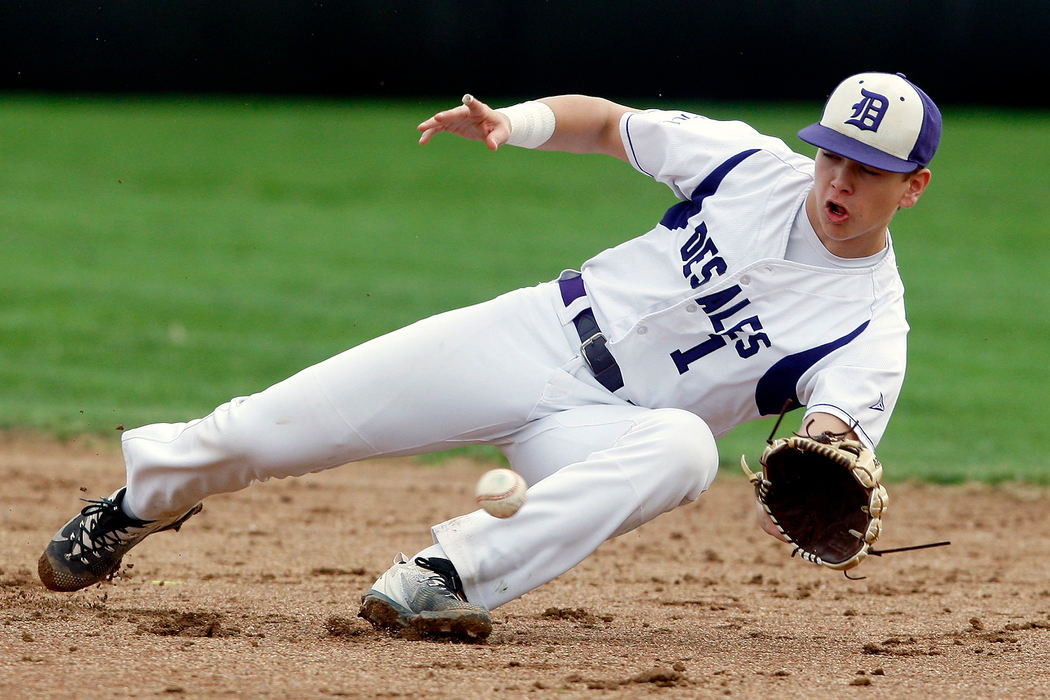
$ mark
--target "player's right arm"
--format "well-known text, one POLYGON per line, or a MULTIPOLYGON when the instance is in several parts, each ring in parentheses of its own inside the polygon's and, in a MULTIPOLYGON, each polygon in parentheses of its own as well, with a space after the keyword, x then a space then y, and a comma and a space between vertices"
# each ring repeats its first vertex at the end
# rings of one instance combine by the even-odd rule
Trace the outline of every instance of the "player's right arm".
MULTIPOLYGON (((553 134, 539 149, 581 153, 596 153, 610 155, 626 162, 627 158, 619 129, 620 118, 626 113, 638 111, 601 98, 578 95, 564 95, 539 99, 550 108, 555 115, 555 128, 553 134)), ((507 116, 469 95, 464 97, 464 104, 435 114, 417 127, 422 134, 419 142, 424 145, 436 134, 444 131, 470 139, 483 141, 492 151, 507 143, 510 136, 511 125, 507 116)))
POLYGON ((620 121, 624 114, 639 111, 604 99, 580 95, 564 95, 538 100, 550 106, 556 117, 556 127, 552 137, 539 149, 581 153, 593 153, 609 155, 627 162, 627 157, 619 127, 620 121))

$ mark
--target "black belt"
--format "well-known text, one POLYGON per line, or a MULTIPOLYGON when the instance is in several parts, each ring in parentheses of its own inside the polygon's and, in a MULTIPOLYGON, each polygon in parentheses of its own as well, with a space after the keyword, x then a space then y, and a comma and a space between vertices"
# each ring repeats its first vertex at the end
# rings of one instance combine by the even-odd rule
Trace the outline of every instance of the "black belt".
MULTIPOLYGON (((573 318, 573 323, 581 340, 581 354, 599 383, 613 393, 624 386, 620 368, 607 348, 607 338, 601 330, 591 309, 587 307, 573 318)), ((567 307, 577 299, 586 295, 582 277, 576 277, 558 280, 563 302, 567 307)))

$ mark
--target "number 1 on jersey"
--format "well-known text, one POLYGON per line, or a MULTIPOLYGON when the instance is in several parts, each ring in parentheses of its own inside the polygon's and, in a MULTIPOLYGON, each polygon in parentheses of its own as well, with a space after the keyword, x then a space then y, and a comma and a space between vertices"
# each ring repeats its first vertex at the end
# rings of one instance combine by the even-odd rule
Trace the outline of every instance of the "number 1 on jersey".
POLYGON ((719 349, 727 344, 727 340, 722 335, 710 334, 707 340, 685 351, 677 350, 669 353, 674 362, 680 374, 684 374, 689 369, 689 365, 714 351, 719 349))

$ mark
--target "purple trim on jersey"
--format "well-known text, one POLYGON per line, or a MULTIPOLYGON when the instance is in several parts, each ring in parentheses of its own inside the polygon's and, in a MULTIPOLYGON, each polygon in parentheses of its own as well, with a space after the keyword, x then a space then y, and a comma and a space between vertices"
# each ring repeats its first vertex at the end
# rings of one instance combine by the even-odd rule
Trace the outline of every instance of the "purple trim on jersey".
POLYGON ((570 278, 558 280, 562 299, 565 306, 568 307, 575 300, 586 295, 582 275, 570 278))
POLYGON ((690 196, 691 200, 698 208, 702 208, 703 200, 716 192, 718 188, 729 172, 747 158, 760 150, 756 148, 741 152, 728 159, 713 170, 697 187, 690 196))
POLYGON ((797 385, 802 376, 818 362, 835 350, 844 346, 861 334, 870 322, 866 321, 850 333, 823 345, 786 356, 773 365, 758 381, 755 396, 760 415, 766 416, 779 414, 785 407, 785 402, 791 401, 786 410, 794 410, 802 405, 797 395, 797 385))
POLYGON ((735 155, 725 161, 708 174, 693 191, 688 201, 681 202, 671 207, 659 223, 670 230, 685 228, 687 220, 700 211, 706 198, 714 194, 728 174, 744 160, 762 149, 751 149, 735 155))
POLYGON ((683 229, 687 227, 688 219, 700 210, 690 201, 682 201, 670 207, 661 220, 659 224, 670 230, 683 229))

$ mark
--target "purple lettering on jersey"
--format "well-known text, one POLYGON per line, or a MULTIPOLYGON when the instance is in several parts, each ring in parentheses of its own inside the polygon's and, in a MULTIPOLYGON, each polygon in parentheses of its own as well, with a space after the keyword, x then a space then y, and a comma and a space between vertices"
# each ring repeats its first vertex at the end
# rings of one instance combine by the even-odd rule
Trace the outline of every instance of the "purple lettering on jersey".
POLYGON ((740 320, 730 328, 726 329, 726 321, 735 316, 752 303, 746 296, 727 308, 730 302, 735 300, 743 291, 738 284, 695 299, 699 307, 709 318, 715 333, 708 333, 706 339, 693 347, 683 350, 674 350, 669 354, 680 375, 689 370, 691 364, 728 345, 729 340, 737 341, 733 344, 740 358, 746 359, 758 353, 762 347, 769 348, 771 344, 767 334, 760 332, 763 327, 758 316, 751 316, 740 320))
POLYGON ((700 276, 692 275, 689 279, 691 287, 695 289, 708 282, 716 275, 720 276, 727 271, 728 266, 724 259, 716 256, 707 262, 701 269, 700 276))
POLYGON ((749 299, 745 298, 735 305, 728 309, 721 310, 715 313, 710 314, 710 319, 716 332, 721 333, 725 330, 725 321, 739 312, 751 303, 749 299))
POLYGON ((744 337, 736 341, 735 346, 738 356, 744 359, 751 357, 758 353, 763 345, 767 348, 771 347, 771 342, 767 334, 759 331, 763 328, 761 322, 757 316, 752 316, 739 322, 725 334, 735 339, 748 327, 753 332, 744 334, 744 337))
MULTIPOLYGON (((771 342, 767 334, 760 332, 763 327, 759 317, 753 316, 741 320, 726 331, 727 324, 752 302, 745 297, 728 308, 723 308, 743 291, 737 284, 726 289, 694 299, 708 317, 715 333, 707 333, 704 340, 690 348, 673 350, 669 355, 680 375, 687 372, 691 364, 726 346, 732 339, 739 358, 746 359, 771 346, 771 342)), ((728 271, 728 264, 719 252, 705 222, 701 219, 680 249, 683 275, 695 290, 728 271), (697 272, 695 267, 703 261, 697 272)), ((660 224, 670 230, 685 229, 689 224, 689 220, 701 211, 705 200, 716 192, 728 174, 738 165, 761 149, 751 149, 737 154, 723 162, 704 178, 691 194, 689 200, 675 205, 666 212, 660 224)))
POLYGON ((669 353, 680 375, 688 371, 691 364, 696 361, 727 345, 728 342, 726 338, 717 334, 708 334, 708 338, 699 344, 686 350, 675 350, 669 353))
MULTIPOLYGON (((680 249, 681 259, 684 261, 690 261, 698 255, 707 241, 707 227, 705 222, 701 221, 697 226, 694 231, 680 249)), ((682 274, 689 274, 684 269, 682 274)))
POLYGON ((712 277, 712 268, 718 268, 717 273, 720 275, 726 271, 727 267, 722 258, 718 255, 718 248, 711 239, 707 239, 703 246, 702 245, 692 259, 687 260, 683 268, 683 275, 688 277, 693 289, 698 287, 704 282, 710 281, 712 277), (691 267, 705 257, 712 258, 702 266, 701 273, 703 278, 703 282, 695 275, 690 276, 691 267))
POLYGON ((695 299, 696 302, 705 313, 709 316, 726 305, 730 301, 742 292, 740 285, 734 285, 727 288, 695 299))
POLYGON ((870 322, 866 321, 847 335, 820 346, 786 356, 773 365, 757 383, 755 396, 760 415, 766 416, 777 414, 784 410, 785 402, 790 400, 790 404, 786 410, 794 410, 802 405, 797 395, 797 385, 802 376, 819 361, 834 351, 846 345, 857 337, 865 330, 870 322))

